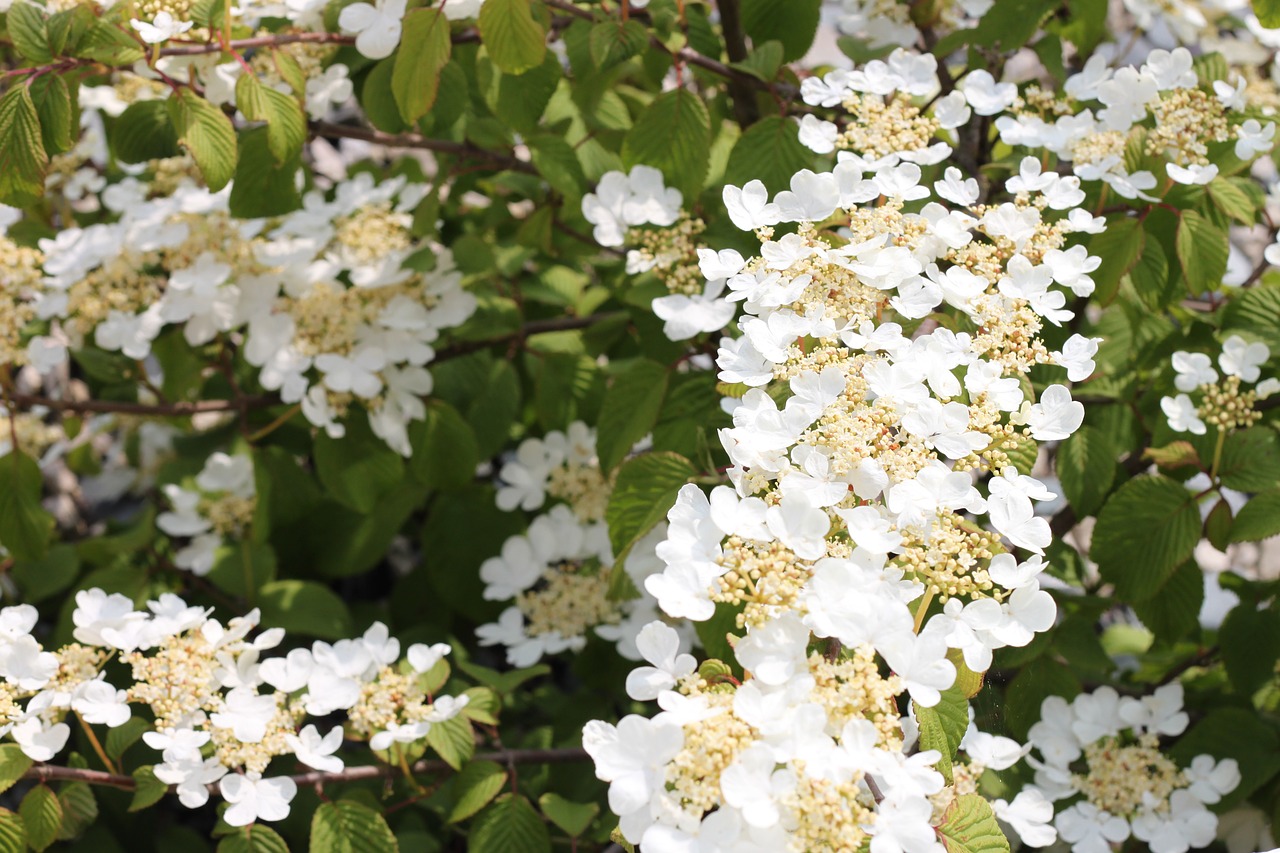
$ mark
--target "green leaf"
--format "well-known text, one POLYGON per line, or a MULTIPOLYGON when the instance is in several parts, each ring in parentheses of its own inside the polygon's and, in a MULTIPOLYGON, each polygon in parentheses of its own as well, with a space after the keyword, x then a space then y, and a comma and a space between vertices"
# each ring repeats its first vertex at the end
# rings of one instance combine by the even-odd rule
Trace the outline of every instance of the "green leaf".
POLYGON ((1201 519, 1193 496, 1182 484, 1162 475, 1144 476, 1127 481, 1107 502, 1099 514, 1092 541, 1090 556, 1098 565, 1102 578, 1115 585, 1118 596, 1128 602, 1142 601, 1156 594, 1180 564, 1189 558, 1201 535, 1201 519))
POLYGON ((119 760, 131 746, 139 740, 144 732, 151 730, 151 725, 147 720, 134 716, 123 724, 110 729, 107 733, 105 747, 108 757, 114 760, 119 760))
POLYGON ((54 526, 54 518, 41 507, 43 478, 36 462, 21 452, 14 450, 0 460, 0 542, 18 560, 42 560, 48 552, 48 540, 54 526))
POLYGON ((556 191, 569 198, 580 197, 586 186, 587 180, 573 147, 561 136, 548 134, 539 136, 528 140, 532 161, 538 171, 556 191))
POLYGON ((792 120, 779 116, 767 116, 746 129, 730 153, 725 176, 725 183, 740 186, 754 179, 760 179, 772 193, 787 189, 792 175, 810 165, 812 154, 798 139, 798 125, 792 120))
POLYGON ((1176 641, 1198 627, 1198 616, 1204 602, 1204 575, 1198 564, 1193 560, 1188 560, 1176 569, 1162 586, 1151 596, 1133 604, 1135 614, 1157 639, 1168 642, 1176 641))
POLYGON ((75 54, 85 36, 98 20, 92 9, 86 6, 78 5, 51 15, 47 23, 50 49, 54 55, 75 54))
POLYGON ((691 461, 678 454, 669 452, 649 452, 627 461, 619 469, 606 511, 606 517, 613 551, 619 560, 632 544, 665 518, 667 512, 675 502, 679 490, 697 473, 691 461))
POLYGON ((1229 433, 1224 444, 1219 472, 1223 485, 1229 488, 1249 492, 1261 492, 1273 489, 1280 485, 1280 443, 1275 432, 1270 427, 1257 426, 1229 433))
POLYGON ((168 785, 155 777, 152 766, 142 766, 133 771, 132 775, 135 782, 134 794, 127 811, 134 812, 145 809, 158 802, 168 791, 168 785))
POLYGON ((1055 470, 1059 478, 1064 493, 1079 518, 1095 514, 1110 490, 1114 480, 1116 465, 1115 452, 1107 435, 1094 427, 1086 426, 1078 430, 1059 447, 1055 462, 1055 470))
POLYGON ((19 807, 19 814, 26 829, 29 846, 39 853, 47 848, 56 840, 62 821, 62 807, 55 793, 45 785, 41 784, 34 787, 25 795, 19 807))
POLYGON ((1252 0, 1252 7, 1262 27, 1269 29, 1280 28, 1280 0, 1252 0))
POLYGON ((313 853, 395 853, 400 849, 397 840, 382 815, 370 807, 353 800, 339 800, 320 804, 312 818, 310 849, 313 853))
POLYGON ((430 111, 436 99, 442 68, 449 62, 452 46, 449 23, 443 12, 437 9, 418 8, 410 11, 404 18, 401 45, 395 56, 391 82, 392 93, 401 115, 406 123, 413 124, 430 111))
POLYGON ((4 853, 21 853, 27 849, 28 842, 26 829, 22 820, 19 815, 7 809, 0 808, 0 850, 4 853))
POLYGON ((599 805, 595 803, 577 803, 566 799, 555 793, 545 793, 539 799, 539 804, 544 814, 558 827, 571 837, 575 838, 582 835, 600 811, 599 805))
POLYGON ((39 6, 26 2, 16 2, 10 7, 7 16, 7 28, 9 37, 18 53, 26 59, 37 65, 49 64, 54 57, 49 44, 48 28, 44 13, 39 6))
POLYGON ((90 785, 77 782, 64 784, 58 794, 58 799, 62 809, 62 822, 57 836, 58 840, 71 840, 80 836, 97 820, 99 813, 97 801, 90 785))
POLYGON ((1102 259, 1098 269, 1092 274, 1096 287, 1096 298, 1102 304, 1109 304, 1118 292, 1120 281, 1134 265, 1143 251, 1146 236, 1141 223, 1137 218, 1122 216, 1108 221, 1106 230, 1093 236, 1089 245, 1089 253, 1102 259))
POLYGON ((1258 610, 1248 604, 1239 604, 1228 613, 1218 632, 1218 640, 1227 674, 1236 691, 1245 696, 1251 696, 1274 676, 1277 661, 1280 657, 1280 615, 1270 609, 1258 610))
POLYGON ((487 687, 474 687, 466 690, 462 693, 468 698, 468 702, 461 712, 467 719, 486 725, 498 725, 498 719, 497 715, 501 709, 501 700, 495 691, 487 687))
POLYGON ((427 402, 425 419, 412 424, 409 431, 413 452, 409 465, 411 474, 430 489, 453 489, 462 488, 473 481, 479 460, 479 452, 473 430, 457 411, 447 403, 434 399, 427 402))
POLYGON ((998 49, 1003 53, 1012 54, 1025 45, 1040 28, 1047 15, 1061 5, 1061 0, 997 0, 975 28, 954 32, 939 40, 933 51, 938 56, 948 56, 959 47, 966 44, 998 49))
POLYGON ((1181 276, 1171 276, 1166 255, 1160 240, 1149 233, 1137 263, 1128 271, 1134 288, 1144 303, 1156 310, 1162 310, 1178 298, 1181 287, 1181 276))
POLYGON ((339 439, 330 438, 327 434, 318 434, 314 447, 314 456, 317 475, 330 497, 359 512, 367 514, 372 512, 379 498, 388 492, 404 479, 404 464, 401 457, 373 434, 364 417, 350 418, 346 435, 339 439))
POLYGON ((784 48, 780 41, 773 40, 754 45, 753 49, 746 58, 740 62, 731 63, 731 67, 750 74, 760 80, 770 82, 774 80, 783 61, 784 48))
POLYGON ((966 794, 955 798, 944 813, 942 822, 936 829, 948 853, 1009 853, 1010 844, 1000 828, 990 804, 984 797, 978 794, 966 794))
POLYGON ((175 156, 180 153, 177 136, 163 100, 144 100, 130 104, 112 125, 108 137, 111 149, 119 161, 132 164, 175 156))
POLYGON ((388 133, 398 133, 404 131, 407 127, 402 118, 391 87, 391 82, 394 71, 395 56, 377 62, 366 76, 362 86, 359 100, 367 118, 374 127, 388 133))
POLYGON ((270 126, 252 128, 242 131, 239 137, 239 154, 229 201, 231 213, 236 217, 253 218, 280 216, 300 208, 303 204, 298 189, 297 174, 301 164, 300 152, 295 152, 294 156, 282 163, 278 163, 270 148, 270 126))
POLYGON ((657 421, 670 377, 666 368, 655 362, 642 359, 634 362, 616 375, 605 393, 597 429, 597 449, 601 470, 611 472, 626 455, 634 444, 650 432, 657 421))
POLYGON ((266 121, 268 147, 277 165, 283 165, 300 156, 307 134, 306 116, 296 98, 263 85, 254 74, 241 74, 236 83, 236 106, 248 121, 266 121))
POLYGON ((1196 211, 1182 211, 1176 234, 1176 252, 1190 291, 1195 295, 1218 288, 1226 271, 1229 248, 1227 233, 1212 224, 1196 211))
POLYGON ((539 65, 519 75, 504 73, 492 62, 482 62, 477 66, 478 81, 486 103, 495 116, 499 116, 506 125, 523 134, 533 133, 546 110, 563 75, 558 59, 549 53, 539 65))
POLYGON ((741 8, 742 26, 756 45, 775 40, 781 42, 784 50, 783 61, 792 62, 804 56, 812 45, 817 33, 820 14, 821 0, 743 0, 741 8))
POLYGON ((1240 510, 1236 516, 1231 529, 1230 542, 1258 541, 1280 534, 1280 489, 1272 489, 1253 496, 1240 510))
POLYGON ((591 29, 589 37, 589 49, 593 63, 601 70, 605 70, 615 65, 641 53, 649 44, 648 30, 639 21, 632 19, 627 21, 615 20, 605 21, 594 25, 591 29))
POLYGON ((1234 758, 1238 763, 1242 779, 1240 784, 1223 798, 1214 810, 1229 810, 1239 805, 1280 770, 1280 736, 1253 708, 1217 708, 1209 712, 1182 736, 1169 750, 1170 755, 1180 766, 1187 767, 1196 756, 1207 753, 1217 759, 1234 758))
POLYGON ((691 201, 701 188, 709 166, 711 137, 710 118, 705 104, 699 96, 685 89, 677 89, 658 95, 638 117, 624 139, 622 151, 623 160, 628 169, 639 163, 661 169, 670 184, 681 190, 686 200, 691 201))
POLYGON ((0 100, 0 203, 21 207, 34 203, 43 194, 45 169, 48 157, 44 146, 39 118, 29 88, 24 85, 13 85, 0 100))
POLYGON ((1230 506, 1225 499, 1220 498, 1205 519, 1204 532, 1205 538, 1217 549, 1225 552, 1231 540, 1230 535, 1233 524, 1233 514, 1230 506))
POLYGON ((313 581, 281 580, 261 585, 256 604, 261 608, 263 625, 282 628, 290 632, 318 638, 334 640, 349 636, 352 631, 350 612, 344 600, 327 587, 313 581))
POLYGON ((942 756, 935 765, 948 784, 952 784, 952 768, 960 742, 964 737, 969 724, 968 710, 969 704, 963 690, 954 686, 943 693, 939 703, 931 707, 923 707, 917 702, 912 702, 913 713, 919 725, 919 745, 922 750, 937 750, 942 756))
POLYGON ((1280 353, 1280 285, 1264 277, 1263 281, 1243 291, 1235 291, 1225 307, 1222 319, 1223 331, 1240 333, 1249 340, 1257 340, 1267 344, 1273 353, 1280 353))
POLYGON ((1225 214, 1247 226, 1254 224, 1257 208, 1249 193, 1231 178, 1220 176, 1215 178, 1206 185, 1206 190, 1215 206, 1225 214))
POLYGON ((518 75, 541 64, 546 54, 546 30, 533 17, 530 0, 490 0, 479 9, 478 24, 483 42, 493 63, 505 73, 518 75))
POLYGON ((507 773, 500 765, 491 761, 475 761, 466 764, 450 783, 450 789, 453 795, 453 804, 448 813, 447 821, 452 824, 467 819, 485 807, 505 786, 507 779, 507 773))
POLYGON ((34 761, 25 755, 17 744, 11 743, 0 745, 0 792, 7 790, 15 784, 32 765, 34 761))
POLYGON ((536 811, 524 796, 508 794, 500 798, 481 813, 476 820, 468 840, 468 853, 547 853, 551 848, 549 832, 536 811))
POLYGON ((135 39, 115 25, 104 19, 98 19, 78 47, 76 56, 114 66, 127 66, 145 58, 146 54, 135 39))
POLYGON ((289 853, 288 846, 282 837, 273 830, 262 824, 256 823, 248 826, 234 828, 232 832, 223 837, 217 847, 217 853, 289 853))
POLYGON ((208 101, 183 90, 176 91, 165 101, 179 144, 189 152, 199 167, 209 189, 215 192, 221 190, 231 179, 235 172, 237 156, 236 134, 229 118, 217 107, 208 101))
POLYGON ((31 561, 21 560, 14 563, 11 576, 22 592, 22 600, 26 603, 36 603, 64 590, 75 580, 80 567, 79 556, 74 546, 65 543, 54 545, 42 560, 31 561))
POLYGON ((460 770, 465 763, 469 761, 475 750, 474 734, 470 721, 464 716, 459 715, 440 723, 433 723, 427 733, 427 744, 438 753, 443 760, 456 770, 460 770))

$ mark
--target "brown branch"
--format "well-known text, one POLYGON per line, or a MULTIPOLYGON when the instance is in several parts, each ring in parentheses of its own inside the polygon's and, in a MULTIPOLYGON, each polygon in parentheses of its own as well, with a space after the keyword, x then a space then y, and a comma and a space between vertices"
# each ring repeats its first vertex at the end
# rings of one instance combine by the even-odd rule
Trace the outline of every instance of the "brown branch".
MULTIPOLYGON (((64 781, 111 787, 131 791, 136 789, 136 781, 132 776, 95 770, 37 763, 23 774, 22 779, 41 782, 64 781)), ((565 748, 561 749, 510 749, 479 753, 472 760, 487 760, 505 764, 544 764, 586 761, 590 757, 583 748, 565 748)), ((310 786, 384 778, 401 774, 399 766, 381 765, 363 765, 332 773, 317 771, 295 774, 288 776, 299 786, 310 786)), ((452 769, 446 761, 436 759, 419 761, 410 767, 414 774, 432 773, 452 769)), ((208 787, 212 790, 216 788, 215 784, 208 787)))
POLYGON ((562 317, 525 323, 517 334, 472 341, 461 341, 439 351, 436 356, 429 364, 469 354, 490 347, 518 341, 530 336, 542 333, 573 330, 587 327, 598 321, 622 315, 616 312, 602 312, 586 316, 572 317, 562 317))
MULTIPOLYGON (((747 59, 747 50, 739 6, 739 0, 718 0, 717 4, 726 48, 726 53, 731 62, 741 62, 747 59)), ((744 129, 757 121, 760 116, 753 89, 737 76, 728 80, 729 92, 732 98, 735 115, 740 126, 744 129)))
POLYGON ((511 155, 485 149, 465 143, 433 139, 414 133, 391 134, 367 128, 321 121, 314 121, 309 124, 313 132, 319 136, 355 139, 395 148, 416 148, 466 158, 485 160, 504 169, 531 174, 538 173, 533 165, 511 155))
POLYGON ((133 415, 178 416, 191 416, 206 413, 239 411, 243 408, 247 409, 267 407, 279 403, 275 397, 264 395, 233 399, 220 399, 203 401, 150 404, 122 401, 100 400, 72 400, 53 398, 32 394, 13 393, 9 399, 16 407, 25 409, 40 406, 55 411, 64 411, 78 413, 115 413, 133 415))

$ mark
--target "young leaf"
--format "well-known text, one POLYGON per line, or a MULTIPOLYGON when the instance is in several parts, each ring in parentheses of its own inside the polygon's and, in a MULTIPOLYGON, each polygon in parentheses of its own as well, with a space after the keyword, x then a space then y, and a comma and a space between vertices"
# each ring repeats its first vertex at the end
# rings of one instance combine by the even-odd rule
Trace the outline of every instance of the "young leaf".
POLYGON ((49 64, 54 57, 49 44, 48 26, 43 12, 39 6, 28 2, 16 2, 11 5, 7 14, 7 27, 9 37, 18 53, 24 58, 37 65, 49 64))
POLYGON ((391 80, 392 93, 401 115, 407 124, 412 124, 429 112, 436 99, 442 69, 450 58, 452 45, 448 20, 439 9, 418 8, 412 10, 405 16, 403 24, 402 47, 396 52, 391 80))
POLYGON ((241 827, 236 827, 219 842, 216 853, 290 853, 287 844, 279 834, 262 823, 241 827))
POLYGON ((128 808, 128 812, 136 812, 147 808, 159 801, 168 792, 168 785, 155 777, 152 766, 142 766, 132 772, 135 783, 134 795, 128 808))
POLYGON ((199 167, 210 190, 215 192, 222 189, 231 179, 235 172, 237 147, 236 134, 229 118, 217 107, 208 101, 183 90, 174 93, 165 101, 170 120, 175 130, 179 144, 187 149, 199 167))
POLYGON ((604 21, 593 26, 589 36, 589 49, 593 63, 602 71, 641 53, 648 44, 648 31, 639 21, 632 19, 624 22, 619 20, 604 21))
POLYGON ((30 90, 40 124, 43 144, 47 153, 51 155, 65 152, 75 145, 80 133, 79 123, 78 90, 74 93, 68 87, 62 76, 50 73, 31 81, 30 90))
POLYGON ((577 803, 551 792, 542 795, 538 800, 544 814, 558 827, 571 837, 575 838, 583 834, 601 809, 597 803, 577 803))
POLYGON ((954 686, 943 693, 938 705, 924 708, 917 703, 912 703, 913 713, 919 725, 921 749, 938 751, 942 756, 935 765, 949 785, 952 781, 952 767, 960 742, 964 736, 969 724, 968 712, 969 704, 962 691, 954 686))
POLYGON ((145 53, 131 36, 105 19, 98 19, 78 45, 75 55, 80 58, 88 59, 108 65, 130 65, 145 57, 145 53))
POLYGON ((38 853, 41 853, 56 840, 62 821, 62 806, 55 793, 48 786, 41 784, 32 788, 23 799, 19 807, 19 813, 26 828, 28 845, 38 853))
POLYGON ((254 74, 241 74, 236 83, 236 105, 248 120, 266 122, 268 147, 277 165, 282 165, 298 157, 306 138, 306 118, 298 102, 295 98, 263 85, 254 74))
POLYGON ((955 798, 944 813, 942 824, 937 827, 937 831, 949 853, 1008 853, 1011 845, 1001 830, 990 805, 984 797, 978 794, 966 794, 955 798))
POLYGON ((546 31, 533 17, 530 0, 490 0, 480 7, 478 23, 483 41, 494 64, 505 73, 518 75, 541 64, 546 53, 546 31))
POLYGON ((48 158, 43 142, 39 118, 29 88, 20 84, 10 88, 0 100, 0 203, 23 207, 39 199, 44 190, 44 174, 48 158))
POLYGON ((20 746, 13 743, 0 745, 0 793, 12 787, 32 765, 33 761, 23 753, 20 746))

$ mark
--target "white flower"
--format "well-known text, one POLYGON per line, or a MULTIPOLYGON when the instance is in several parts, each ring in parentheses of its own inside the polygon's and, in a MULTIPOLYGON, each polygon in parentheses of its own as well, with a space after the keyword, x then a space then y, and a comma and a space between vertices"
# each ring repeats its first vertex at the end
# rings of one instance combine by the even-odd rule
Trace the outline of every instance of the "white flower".
POLYGON ((781 218, 781 213, 777 204, 768 202, 768 192, 762 181, 752 180, 740 188, 729 185, 725 186, 722 196, 731 220, 740 229, 746 231, 777 224, 781 218))
POLYGON ((981 116, 995 115, 1011 106, 1017 97, 1017 86, 1011 83, 997 83, 990 73, 982 68, 967 74, 958 87, 974 111, 981 116))
POLYGON ((451 652, 451 647, 444 643, 437 643, 430 646, 420 643, 410 645, 406 654, 407 660, 416 673, 426 673, 435 667, 437 663, 451 652))
POLYGON ((1062 350, 1049 353, 1058 365, 1067 369, 1069 382, 1080 382, 1089 378, 1095 370, 1094 357, 1103 338, 1088 338, 1074 333, 1064 344, 1062 350))
POLYGON ((1079 802, 1058 813, 1055 819, 1055 825, 1061 839, 1073 845, 1072 849, 1081 853, 1109 853, 1112 849, 1111 844, 1126 840, 1130 834, 1130 824, 1125 819, 1100 810, 1090 802, 1079 802))
POLYGON ((402 724, 394 723, 390 724, 387 729, 376 733, 369 739, 369 745, 371 749, 380 751, 389 749, 396 743, 411 743, 425 737, 429 730, 431 723, 425 720, 417 722, 402 724))
POLYGON ((1223 343, 1223 351, 1218 360, 1220 366, 1224 373, 1239 377, 1246 382, 1256 382, 1260 376, 1260 366, 1270 358, 1269 348, 1263 343, 1246 343, 1244 339, 1237 335, 1232 335, 1223 343))
POLYGON ((1235 155, 1242 160, 1250 160, 1256 155, 1270 151, 1274 144, 1276 127, 1274 122, 1268 122, 1264 128, 1256 119, 1248 119, 1236 128, 1237 139, 1235 145, 1235 155))
POLYGON ((794 612, 786 611, 776 618, 753 628, 737 644, 734 650, 735 656, 743 667, 764 684, 774 686, 785 684, 798 671, 806 669, 806 647, 811 633, 794 612))
POLYGON ((384 385, 377 372, 386 366, 387 360, 384 351, 375 346, 364 346, 348 357, 326 352, 316 357, 315 365, 324 375, 324 382, 331 389, 338 392, 349 392, 366 399, 375 397, 384 385))
POLYGON ((8 733, 20 747, 23 753, 34 761, 49 762, 65 746, 70 734, 70 728, 64 722, 47 726, 39 717, 32 716, 14 726, 8 733))
POLYGON ((1184 393, 1171 397, 1161 397, 1161 406, 1171 428, 1178 432, 1190 432, 1197 435, 1204 435, 1207 429, 1205 423, 1200 419, 1197 408, 1188 395, 1184 393))
POLYGON ((343 730, 341 726, 334 726, 327 735, 321 737, 315 725, 307 725, 296 735, 287 735, 285 739, 287 745, 301 763, 324 772, 340 772, 344 766, 343 760, 333 754, 341 747, 343 739, 343 730))
POLYGON ((175 20, 171 13, 167 11, 161 11, 155 17, 153 21, 149 23, 136 19, 130 20, 130 25, 144 42, 148 44, 158 44, 183 33, 189 30, 195 25, 192 21, 182 22, 175 20))
POLYGON ((992 808, 998 819, 1011 828, 1024 845, 1031 847, 1046 847, 1052 845, 1057 839, 1057 833, 1052 824, 1054 812, 1053 805, 1036 788, 1023 788, 1011 802, 999 799, 992 802, 992 808))
POLYGON ((208 802, 209 794, 208 786, 224 777, 228 771, 214 756, 204 760, 197 749, 195 752, 170 755, 166 749, 165 760, 154 765, 153 772, 158 780, 167 784, 176 786, 180 803, 187 808, 200 808, 208 802))
POLYGON ((362 55, 371 59, 382 59, 391 55, 399 44, 403 19, 407 4, 406 0, 379 0, 374 4, 360 2, 344 7, 339 15, 338 24, 344 32, 356 34, 355 46, 362 55))
MULTIPOLYGON (((627 715, 615 726, 599 721, 588 722, 583 731, 583 746, 593 759, 597 777, 609 783, 608 800, 610 809, 623 820, 623 831, 629 840, 640 841, 639 835, 627 830, 635 824, 626 818, 648 809, 652 798, 665 789, 665 766, 684 746, 684 734, 680 725, 662 718, 648 719, 635 715, 627 715)), ((648 825, 645 820, 640 832, 648 825)))
POLYGON ((642 628, 636 638, 636 646, 641 655, 652 666, 640 667, 630 672, 625 683, 627 692, 634 700, 645 701, 655 699, 662 692, 673 688, 680 679, 689 674, 696 668, 696 661, 691 655, 679 653, 681 644, 680 635, 671 627, 660 621, 654 621, 642 628))
POLYGON ((1084 406, 1080 403, 1071 399, 1070 391, 1063 385, 1053 385, 1046 388, 1042 394, 1039 402, 1030 407, 1027 417, 1031 436, 1038 441, 1065 440, 1083 424, 1084 406))
POLYGON ((1166 172, 1176 183, 1188 185, 1203 185, 1208 183, 1218 175, 1218 167, 1213 164, 1204 165, 1192 164, 1185 167, 1172 163, 1166 163, 1166 172))
POLYGON ((288 817, 290 804, 297 792, 296 783, 288 777, 262 779, 261 774, 249 772, 243 775, 231 774, 223 777, 218 786, 224 799, 232 805, 223 813, 223 820, 232 827, 246 826, 259 820, 268 821, 278 821, 288 817))
POLYGON ((1236 760, 1228 758, 1216 762, 1212 756, 1203 754, 1195 757, 1188 768, 1183 771, 1189 783, 1188 790, 1201 802, 1208 805, 1217 804, 1222 797, 1234 790, 1239 784, 1242 778, 1236 760))
POLYGON ((101 677, 81 683, 72 694, 71 707, 87 722, 93 724, 102 724, 112 728, 122 725, 130 719, 131 715, 127 692, 116 688, 101 677))
POLYGON ((1172 357, 1172 365, 1177 375, 1175 379, 1175 386, 1180 392, 1193 392, 1202 385, 1211 384, 1217 381, 1218 373, 1213 369, 1210 357, 1202 353, 1192 353, 1185 351, 1176 351, 1172 357))
POLYGON ((349 77, 349 70, 346 65, 335 63, 324 70, 322 74, 307 78, 305 89, 305 102, 308 115, 314 119, 323 119, 333 105, 341 105, 353 96, 353 84, 349 77))

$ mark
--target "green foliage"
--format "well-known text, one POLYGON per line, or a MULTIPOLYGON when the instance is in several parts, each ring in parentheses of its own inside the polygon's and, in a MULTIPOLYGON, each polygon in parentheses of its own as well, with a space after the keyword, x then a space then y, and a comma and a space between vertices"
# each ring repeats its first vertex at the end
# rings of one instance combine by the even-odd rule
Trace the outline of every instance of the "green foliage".
POLYGON ((611 541, 615 555, 622 555, 641 537, 666 517, 666 513, 674 503, 678 492, 697 472, 687 458, 671 452, 654 452, 640 455, 624 464, 619 470, 606 512, 611 541))
POLYGON ((1093 427, 1085 426, 1076 432, 1059 447, 1055 467, 1065 495, 1079 517, 1094 515, 1101 506, 1113 483, 1116 469, 1115 454, 1105 433, 1093 427))
POLYGON ((441 71, 450 58, 452 46, 448 21, 443 12, 433 9, 417 8, 406 14, 403 24, 402 41, 413 49, 398 51, 395 57, 391 81, 392 92, 401 117, 410 125, 429 112, 435 102, 440 82, 441 71))
POLYGON ((470 818, 491 802, 506 785, 508 775, 501 766, 491 761, 473 761, 466 764, 450 782, 452 802, 447 819, 451 824, 470 818))
POLYGON ((667 370, 661 365, 648 360, 638 360, 621 371, 614 377, 604 397, 598 429, 597 447, 601 468, 607 472, 613 470, 631 449, 633 445, 651 431, 657 420, 668 387, 669 377, 667 370))
POLYGON ((251 121, 261 121, 266 122, 268 148, 278 166, 294 160, 299 156, 306 137, 306 117, 296 99, 262 84, 255 75, 243 74, 236 81, 236 101, 238 109, 251 121))
POLYGON ((235 828, 221 839, 217 847, 217 853, 288 853, 287 843, 277 832, 263 824, 256 823, 248 826, 235 828))
POLYGON ((0 459, 0 543, 16 558, 26 560, 42 560, 48 552, 50 535, 54 526, 53 517, 41 507, 43 478, 38 465, 28 456, 16 450, 0 459))
POLYGON ((114 156, 122 162, 133 164, 176 155, 179 151, 177 137, 164 100, 145 100, 130 104, 111 126, 109 141, 114 156))
POLYGON ((526 798, 519 795, 505 794, 483 811, 477 818, 470 835, 468 847, 472 853, 545 853, 552 848, 548 831, 536 811, 526 798))
POLYGON ((235 131, 228 117, 210 102, 197 96, 179 91, 164 102, 179 145, 188 151, 199 167, 210 189, 215 191, 223 188, 231 179, 235 173, 237 144, 235 131))
POLYGON ((792 62, 806 54, 816 37, 820 14, 821 0, 744 0, 741 4, 742 23, 746 32, 757 45, 772 41, 779 41, 783 47, 783 61, 792 62))
POLYGON ((382 814, 366 805, 351 799, 343 799, 321 804, 316 810, 312 819, 310 849, 314 853, 394 853, 399 850, 399 845, 382 814))
POLYGON ((1229 247, 1227 235, 1224 230, 1213 225, 1196 211, 1183 211, 1178 226, 1176 237, 1177 256, 1190 291, 1195 294, 1215 289, 1220 285, 1226 270, 1229 247))
POLYGON ((481 7, 478 22, 484 43, 494 64, 504 72, 518 75, 541 64, 546 53, 546 30, 533 16, 530 0, 495 0, 481 7))
POLYGON ((622 158, 626 165, 644 164, 661 169, 669 183, 682 191, 686 199, 692 199, 701 188, 709 166, 711 134, 710 117, 705 104, 696 94, 683 89, 677 89, 658 95, 638 117, 625 138, 622 149, 622 158))
POLYGON ((0 792, 7 790, 14 785, 31 766, 33 761, 23 753, 20 746, 14 743, 0 745, 0 792))
POLYGON ((983 796, 975 794, 965 794, 956 798, 944 813, 942 824, 936 829, 949 853, 993 853, 1010 850, 1010 843, 1001 830, 990 805, 983 796))
POLYGON ((47 158, 39 118, 29 87, 24 85, 14 85, 0 99, 0 203, 23 206, 34 202, 43 190, 43 181, 47 158))
POLYGON ((942 756, 935 765, 948 784, 952 784, 952 770, 958 748, 969 725, 969 704, 962 685, 956 685, 943 692, 941 700, 935 706, 923 707, 917 702, 912 702, 912 712, 919 726, 920 748, 924 750, 937 750, 942 756))
POLYGON ((762 180, 770 191, 775 193, 787 188, 792 175, 809 165, 813 154, 799 141, 797 123, 779 116, 769 116, 762 119, 745 130, 730 154, 725 175, 726 183, 740 186, 754 179, 762 180))
POLYGON ((1144 601, 1157 594, 1179 565, 1188 558, 1200 538, 1201 524, 1199 513, 1192 495, 1181 483, 1160 475, 1151 475, 1133 478, 1117 490, 1102 508, 1094 531, 1090 556, 1097 562, 1103 578, 1116 585, 1117 595, 1130 602, 1144 601))
POLYGON ((27 834, 27 841, 30 847, 39 853, 47 848, 57 839, 63 818, 62 805, 57 796, 48 786, 41 784, 30 789, 24 797, 19 807, 19 813, 27 834))

